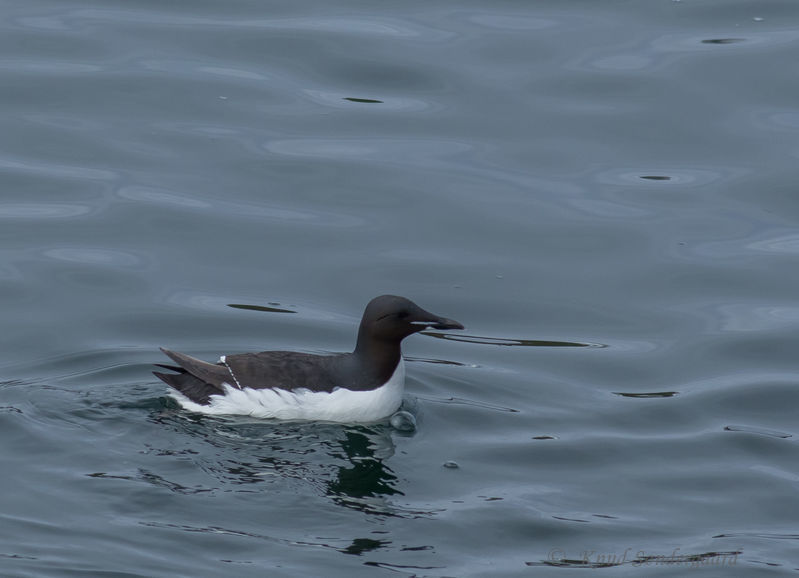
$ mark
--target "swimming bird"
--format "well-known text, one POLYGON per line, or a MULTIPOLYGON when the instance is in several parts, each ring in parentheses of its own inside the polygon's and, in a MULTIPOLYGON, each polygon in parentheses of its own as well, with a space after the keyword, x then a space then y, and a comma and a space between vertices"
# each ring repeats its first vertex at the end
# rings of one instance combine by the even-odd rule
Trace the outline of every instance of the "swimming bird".
POLYGON ((221 356, 218 363, 211 363, 162 348, 162 352, 174 361, 175 365, 156 364, 177 373, 152 372, 171 387, 170 394, 187 410, 208 414, 242 414, 256 417, 292 420, 317 420, 341 422, 372 422, 389 416, 399 408, 403 395, 405 374, 400 342, 406 337, 428 328, 444 330, 464 328, 460 323, 428 312, 406 298, 393 295, 382 295, 371 300, 366 307, 359 327, 355 349, 352 353, 321 355, 287 351, 270 351, 221 356))

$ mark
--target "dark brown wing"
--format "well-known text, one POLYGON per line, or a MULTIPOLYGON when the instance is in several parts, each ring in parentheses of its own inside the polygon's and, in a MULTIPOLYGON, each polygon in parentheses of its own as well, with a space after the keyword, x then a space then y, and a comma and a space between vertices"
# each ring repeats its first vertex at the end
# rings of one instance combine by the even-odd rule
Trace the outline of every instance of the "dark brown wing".
POLYGON ((327 356, 285 351, 267 351, 267 352, 230 355, 225 357, 224 365, 233 376, 240 387, 249 387, 254 389, 275 388, 290 390, 300 388, 305 388, 312 391, 322 391, 331 392, 339 381, 337 376, 342 355, 333 355, 327 356))
POLYGON ((155 376, 196 403, 207 405, 210 401, 210 396, 225 393, 221 383, 232 382, 229 371, 225 367, 205 362, 180 353, 170 351, 162 348, 162 352, 173 360, 179 366, 173 366, 158 364, 158 366, 177 372, 171 373, 153 372, 155 376))
POLYGON ((218 395, 222 393, 218 388, 204 382, 198 378, 190 374, 181 368, 174 368, 179 373, 171 373, 153 372, 153 374, 167 384, 187 397, 194 402, 203 405, 208 405, 212 395, 218 395))
POLYGON ((223 383, 228 383, 232 385, 230 372, 226 367, 220 364, 214 364, 203 361, 184 354, 161 348, 162 352, 169 357, 183 369, 188 373, 208 384, 218 389, 220 393, 224 391, 223 387, 223 383))

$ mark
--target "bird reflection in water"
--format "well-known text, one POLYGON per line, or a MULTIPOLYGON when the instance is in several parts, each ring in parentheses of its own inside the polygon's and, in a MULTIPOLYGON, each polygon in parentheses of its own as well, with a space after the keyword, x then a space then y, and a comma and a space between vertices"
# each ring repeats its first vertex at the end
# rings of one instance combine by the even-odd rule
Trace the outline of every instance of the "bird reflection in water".
POLYGON ((395 445, 392 436, 407 436, 412 434, 396 431, 387 424, 357 425, 311 422, 268 422, 243 418, 219 418, 167 411, 154 419, 180 431, 191 439, 191 459, 197 462, 198 469, 216 479, 217 488, 209 487, 207 477, 202 489, 247 492, 257 491, 253 484, 288 485, 298 482, 313 487, 340 505, 368 513, 391 516, 425 516, 431 512, 409 511, 389 500, 390 496, 405 495, 398 487, 399 479, 386 461, 394 455, 395 445))

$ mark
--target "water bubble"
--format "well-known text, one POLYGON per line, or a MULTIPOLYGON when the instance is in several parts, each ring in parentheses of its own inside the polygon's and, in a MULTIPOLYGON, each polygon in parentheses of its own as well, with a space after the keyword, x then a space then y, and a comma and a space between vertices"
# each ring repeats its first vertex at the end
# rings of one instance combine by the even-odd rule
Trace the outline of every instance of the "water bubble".
POLYGON ((399 411, 391 416, 390 421, 391 426, 395 429, 402 432, 412 432, 416 430, 416 419, 412 414, 406 411, 399 411))

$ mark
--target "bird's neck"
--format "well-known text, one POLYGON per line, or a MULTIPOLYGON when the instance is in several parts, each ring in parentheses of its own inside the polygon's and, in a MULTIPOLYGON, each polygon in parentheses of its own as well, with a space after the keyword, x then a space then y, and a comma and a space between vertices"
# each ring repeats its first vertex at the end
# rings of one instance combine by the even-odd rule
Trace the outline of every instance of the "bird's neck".
POLYGON ((366 336, 360 331, 355 349, 352 354, 367 371, 378 377, 387 381, 393 373, 401 359, 401 349, 400 342, 388 341, 377 341, 366 336))

